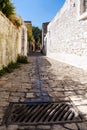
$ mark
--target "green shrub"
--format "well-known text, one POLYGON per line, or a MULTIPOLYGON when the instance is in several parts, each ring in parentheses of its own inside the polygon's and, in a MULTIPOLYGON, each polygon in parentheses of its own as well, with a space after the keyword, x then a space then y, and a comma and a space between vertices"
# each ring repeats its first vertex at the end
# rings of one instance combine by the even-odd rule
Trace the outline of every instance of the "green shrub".
POLYGON ((17 63, 14 63, 12 62, 8 64, 8 66, 2 68, 4 69, 0 70, 0 76, 3 76, 4 74, 13 72, 13 70, 19 68, 21 66, 17 63))
POLYGON ((7 67, 3 67, 3 69, 6 73, 10 73, 13 72, 14 69, 19 68, 19 64, 18 63, 14 63, 12 62, 10 63, 9 63, 7 67))
POLYGON ((20 20, 16 17, 15 8, 12 2, 10 1, 12 0, 0 0, 0 11, 2 11, 2 12, 12 23, 18 27, 22 26, 21 25, 21 24, 20 20))
POLYGON ((15 14, 15 8, 11 1, 9 0, 0 0, 0 11, 1 11, 5 14, 7 18, 10 18, 11 15, 15 14))
POLYGON ((14 23, 17 27, 20 27, 21 25, 20 21, 16 19, 15 18, 14 23))
POLYGON ((17 62, 15 63, 12 62, 7 65, 9 66, 3 66, 3 67, 0 71, 0 77, 7 73, 10 73, 14 71, 12 70, 19 68, 20 67, 20 63, 22 63, 27 64, 28 62, 27 56, 21 56, 19 55, 17 59, 17 62))
POLYGON ((5 73, 6 72, 2 69, 1 71, 0 69, 0 77, 4 75, 5 73))
POLYGON ((17 59, 17 63, 22 63, 27 64, 28 63, 28 59, 27 56, 21 56, 19 55, 17 59))

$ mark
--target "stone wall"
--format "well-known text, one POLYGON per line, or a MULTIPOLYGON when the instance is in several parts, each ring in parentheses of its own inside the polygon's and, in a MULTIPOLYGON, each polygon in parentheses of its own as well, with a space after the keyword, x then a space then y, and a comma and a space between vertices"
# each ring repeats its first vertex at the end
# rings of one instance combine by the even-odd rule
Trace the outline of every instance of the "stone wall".
MULTIPOLYGON (((16 26, 13 25, 11 21, 8 20, 5 16, 5 15, 0 12, 0 69, 4 66, 8 65, 11 61, 15 62, 17 58, 18 54, 21 54, 22 38, 21 39, 22 35, 22 26, 19 30, 16 26)), ((27 45, 27 42, 26 43, 27 45)))
POLYGON ((63 62, 65 62, 72 65, 86 69, 87 69, 87 18, 83 19, 80 19, 79 14, 80 16, 79 11, 80 9, 79 4, 80 0, 66 0, 65 4, 64 5, 60 11, 57 14, 54 18, 50 23, 48 26, 48 32, 45 38, 47 42, 47 56, 63 62))

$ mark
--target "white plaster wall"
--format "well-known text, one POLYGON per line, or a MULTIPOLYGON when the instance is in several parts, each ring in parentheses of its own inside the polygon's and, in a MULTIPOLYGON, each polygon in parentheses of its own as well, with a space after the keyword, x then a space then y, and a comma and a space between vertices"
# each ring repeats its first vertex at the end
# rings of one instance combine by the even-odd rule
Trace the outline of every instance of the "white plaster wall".
POLYGON ((78 12, 79 10, 78 3, 79 5, 78 0, 66 0, 66 1, 62 9, 61 9, 50 23, 48 26, 47 41, 47 56, 51 58, 53 58, 72 65, 85 69, 87 69, 87 22, 86 18, 84 21, 83 19, 81 20, 78 19, 78 12))

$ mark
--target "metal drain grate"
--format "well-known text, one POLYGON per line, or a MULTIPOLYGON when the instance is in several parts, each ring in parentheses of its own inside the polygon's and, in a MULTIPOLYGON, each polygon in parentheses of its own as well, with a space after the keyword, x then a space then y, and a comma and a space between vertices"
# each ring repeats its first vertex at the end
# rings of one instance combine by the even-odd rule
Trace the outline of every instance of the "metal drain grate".
POLYGON ((76 109, 77 108, 74 108, 72 104, 68 102, 57 103, 57 102, 42 103, 38 102, 39 103, 34 102, 30 103, 10 103, 7 113, 5 117, 4 123, 8 125, 10 124, 25 125, 30 125, 47 124, 52 124, 63 123, 76 122, 81 121, 81 119, 76 109))

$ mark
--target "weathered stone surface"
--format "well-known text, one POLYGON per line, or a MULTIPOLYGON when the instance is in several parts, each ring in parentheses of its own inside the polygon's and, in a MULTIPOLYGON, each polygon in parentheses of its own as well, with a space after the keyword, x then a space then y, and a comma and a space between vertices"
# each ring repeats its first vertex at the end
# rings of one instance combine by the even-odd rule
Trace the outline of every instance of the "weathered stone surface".
POLYGON ((50 130, 51 128, 51 126, 49 125, 38 125, 37 128, 39 130, 50 130))
POLYGON ((16 125, 9 125, 7 128, 7 130, 17 130, 18 126, 16 125))
POLYGON ((7 126, 0 126, 0 130, 7 130, 6 127, 7 126))
POLYGON ((10 96, 14 97, 12 98, 17 97, 24 97, 25 95, 25 93, 21 92, 23 93, 19 92, 14 92, 16 93, 11 92, 10 96))
POLYGON ((77 124, 67 124, 63 125, 54 125, 52 130, 67 130, 71 129, 74 130, 78 130, 77 126, 75 125, 77 124))
MULTIPOLYGON (((15 25, 14 27, 13 23, 0 11, 0 69, 2 69, 2 67, 7 65, 12 62, 16 62, 18 54, 27 55, 27 33, 26 26, 24 25, 21 26, 19 30, 15 25), (23 34, 22 30, 24 29, 24 34, 23 39, 25 40, 22 40, 22 32, 23 34), (24 44, 24 46, 22 45, 24 44), (23 46, 23 49, 22 47, 23 46)), ((7 80, 9 79, 5 78, 3 78, 5 79, 1 78, 6 81, 7 80)))
POLYGON ((87 130, 87 122, 82 122, 84 123, 77 123, 78 126, 80 130, 87 130))
POLYGON ((26 98, 34 98, 35 97, 33 93, 27 93, 26 96, 26 98))
MULTIPOLYGON (((0 111, 0 125, 1 125, 3 118, 4 115, 8 105, 9 105, 9 102, 22 102, 35 101, 39 102, 44 101, 55 101, 59 102, 64 101, 71 101, 77 106, 79 110, 84 116, 87 120, 87 114, 86 109, 87 111, 87 105, 86 101, 87 97, 87 85, 84 81, 84 83, 81 83, 82 79, 83 76, 85 82, 87 77, 87 72, 82 70, 57 61, 48 59, 45 57, 39 55, 38 59, 38 63, 36 63, 37 56, 33 56, 29 57, 29 60, 32 61, 32 64, 29 64, 21 67, 20 72, 18 71, 14 71, 18 76, 16 77, 17 81, 15 79, 15 75, 13 73, 10 78, 10 74, 7 75, 8 79, 8 80, 3 79, 4 82, 1 81, 2 84, 4 89, 2 90, 0 90, 0 106, 1 104, 0 111), (32 73, 35 75, 37 74, 36 70, 38 71, 39 68, 39 70, 38 75, 43 75, 43 69, 45 69, 45 75, 49 76, 48 80, 41 80, 39 76, 38 77, 37 79, 34 77, 32 77, 32 73), (25 82, 20 81, 19 78, 19 76, 21 80, 21 76, 23 79, 23 75, 21 73, 22 71, 24 75, 24 77, 28 76, 30 77, 27 77, 25 82), (9 87, 7 90, 7 86, 5 86, 6 83, 11 83, 10 89, 9 87), (31 75, 27 75, 28 71, 29 72, 31 73, 31 75), (37 70, 37 66, 39 63, 39 67, 38 69, 37 70), (31 79, 32 79, 34 78, 33 82, 33 84, 31 79), (29 89, 28 86, 28 82, 29 84, 29 89), (51 63, 51 67, 50 65, 51 63), (28 65, 28 69, 27 67, 28 65), (31 85, 31 89, 30 87, 31 85), (38 97, 37 95, 38 93, 38 97)), ((37 126, 37 129, 34 125, 33 127, 29 126, 21 126, 17 127, 12 125, 13 126, 8 126, 8 129, 6 128, 6 130, 49 130, 69 130, 67 129, 78 130, 77 125, 73 123, 74 124, 58 125, 51 125, 45 126, 41 125, 37 126)), ((80 130, 87 130, 87 122, 83 123, 78 123, 78 127, 82 129, 80 130)), ((5 128, 5 127, 0 126, 3 128, 5 128)), ((0 87, 1 89, 2 87, 2 86, 0 87)), ((3 130, 5 129, 0 129, 3 130)))
POLYGON ((9 97, 9 102, 18 102, 20 98, 21 97, 11 97, 13 96, 9 97))
POLYGON ((36 130, 36 127, 34 126, 18 126, 20 127, 16 130, 36 130))

